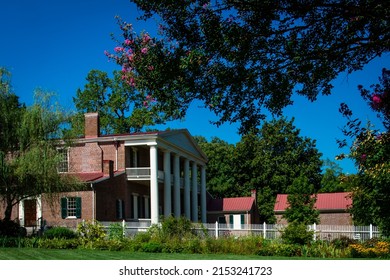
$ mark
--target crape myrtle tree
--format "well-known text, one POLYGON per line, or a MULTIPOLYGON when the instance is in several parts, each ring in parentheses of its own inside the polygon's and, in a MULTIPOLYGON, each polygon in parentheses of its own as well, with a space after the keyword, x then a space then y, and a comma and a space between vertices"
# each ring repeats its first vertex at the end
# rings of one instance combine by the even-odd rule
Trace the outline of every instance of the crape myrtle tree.
MULTIPOLYGON (((379 79, 379 83, 371 86, 371 89, 367 89, 360 85, 358 88, 362 96, 367 102, 370 108, 376 113, 383 124, 384 130, 380 130, 374 127, 369 123, 364 125, 360 120, 353 117, 353 112, 349 109, 347 104, 342 104, 340 110, 348 120, 347 124, 344 130, 346 136, 351 137, 353 141, 348 155, 340 155, 340 158, 348 157, 354 160, 358 168, 358 173, 354 181, 355 185, 353 191, 353 205, 351 209, 354 219, 357 224, 366 224, 373 223, 379 226, 384 235, 390 236, 390 128, 390 71, 383 68, 382 75, 379 79)), ((342 146, 348 143, 345 141, 339 141, 342 146)))
POLYGON ((351 0, 347 1, 324 0, 320 1, 304 0, 210 0, 177 1, 169 0, 130 0, 137 5, 142 20, 153 19, 158 25, 159 34, 155 38, 146 32, 137 35, 130 24, 122 20, 118 21, 122 36, 113 52, 107 52, 108 56, 121 66, 125 80, 133 87, 158 101, 160 105, 167 108, 174 114, 184 115, 187 107, 195 99, 199 100, 220 118, 215 124, 240 121, 241 125, 240 132, 247 132, 258 126, 268 113, 281 114, 284 107, 293 103, 291 97, 295 93, 305 96, 313 102, 319 94, 329 95, 332 89, 332 81, 342 72, 351 72, 362 69, 365 64, 389 51, 390 44, 389 37, 390 26, 389 21, 390 6, 387 1, 369 0, 351 0))
POLYGON ((84 113, 91 112, 99 112, 100 125, 102 134, 112 134, 136 132, 141 131, 144 127, 163 123, 171 118, 170 113, 166 114, 160 110, 156 101, 149 95, 142 91, 138 91, 125 79, 123 71, 113 71, 113 77, 109 77, 107 73, 99 70, 91 70, 86 77, 87 82, 83 89, 78 89, 76 95, 73 99, 77 112, 73 119, 73 127, 76 134, 83 135, 84 113))
POLYGON ((235 178, 235 183, 233 190, 236 196, 250 195, 251 189, 256 189, 257 193, 257 202, 261 218, 268 223, 275 223, 275 218, 273 210, 277 193, 288 193, 289 188, 297 177, 304 176, 309 185, 313 187, 314 194, 319 190, 321 183, 321 166, 322 168, 321 154, 316 147, 315 140, 300 135, 300 130, 293 125, 294 119, 288 120, 283 118, 265 122, 258 133, 251 133, 242 137, 241 141, 237 143, 234 158, 234 164, 231 171, 235 178))
MULTIPOLYGON (((44 194, 48 202, 52 202, 56 194, 62 191, 70 191, 80 186, 77 180, 70 176, 63 176, 57 172, 57 168, 61 158, 60 154, 57 148, 59 144, 64 145, 57 140, 63 138, 63 125, 66 120, 65 116, 51 100, 52 94, 37 90, 35 93, 35 104, 24 109, 23 105, 11 102, 10 104, 15 106, 10 109, 10 114, 2 117, 9 118, 12 116, 18 116, 13 119, 9 119, 8 128, 13 131, 12 139, 8 139, 8 135, 2 130, 1 137, 2 149, 0 152, 0 198, 4 208, 4 221, 10 221, 13 207, 25 198, 34 197, 44 194)), ((1 107, 6 106, 10 99, 1 98, 1 107)), ((14 96, 14 101, 17 97, 13 93, 8 93, 14 96)))

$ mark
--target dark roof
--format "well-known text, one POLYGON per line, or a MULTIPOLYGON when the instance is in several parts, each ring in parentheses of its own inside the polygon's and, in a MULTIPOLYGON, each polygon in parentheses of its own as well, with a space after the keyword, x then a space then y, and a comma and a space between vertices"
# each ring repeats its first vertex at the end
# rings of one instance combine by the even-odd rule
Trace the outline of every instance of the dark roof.
MULTIPOLYGON (((66 174, 74 176, 78 178, 81 182, 88 183, 96 183, 96 182, 105 180, 110 178, 108 174, 104 174, 103 172, 80 172, 76 173, 66 173, 66 174)), ((122 173, 124 173, 125 172, 120 170, 114 172, 114 176, 119 175, 122 173)))
MULTIPOLYGON (((349 192, 340 192, 338 193, 321 193, 317 194, 317 200, 314 206, 319 210, 345 210, 349 208, 352 204, 352 200, 349 192)), ((284 211, 288 206, 287 198, 288 194, 278 194, 275 202, 274 211, 284 211)))
POLYGON ((213 212, 224 212, 245 211, 250 211, 252 208, 255 201, 255 198, 251 197, 238 197, 234 198, 225 198, 213 199, 209 201, 208 207, 208 211, 213 212))

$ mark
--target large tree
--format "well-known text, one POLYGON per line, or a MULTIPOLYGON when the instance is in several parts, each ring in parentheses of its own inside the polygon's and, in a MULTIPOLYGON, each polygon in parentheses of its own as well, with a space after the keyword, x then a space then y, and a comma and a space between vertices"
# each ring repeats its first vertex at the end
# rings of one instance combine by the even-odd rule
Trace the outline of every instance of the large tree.
POLYGON ((197 136, 195 139, 208 158, 206 178, 207 182, 207 191, 214 197, 222 198, 223 197, 231 197, 235 193, 232 187, 235 185, 235 177, 232 171, 232 167, 235 165, 234 157, 235 145, 227 143, 227 142, 217 137, 213 137, 209 143, 203 136, 197 136))
POLYGON ((259 133, 253 133, 243 136, 240 142, 236 146, 234 164, 232 170, 236 179, 234 188, 236 196, 249 195, 252 189, 257 189, 257 201, 261 216, 264 221, 271 222, 275 222, 273 210, 276 196, 279 193, 288 193, 288 187, 292 185, 295 179, 303 175, 308 182, 313 188, 316 193, 320 187, 322 162, 320 158, 321 154, 316 147, 315 140, 300 135, 300 130, 295 127, 293 123, 294 119, 289 121, 284 118, 279 119, 265 122, 261 128, 259 133))
POLYGON ((106 54, 123 67, 127 81, 140 90, 147 91, 157 100, 184 114, 186 108, 195 98, 203 101, 205 106, 217 114, 221 118, 216 123, 241 121, 241 133, 258 126, 267 113, 280 114, 284 107, 292 103, 292 96, 295 91, 311 100, 315 100, 319 94, 330 94, 333 80, 342 72, 352 72, 360 69, 371 60, 389 51, 390 41, 390 6, 387 1, 369 0, 347 0, 343 1, 329 0, 316 1, 308 0, 211 0, 178 1, 166 0, 130 0, 137 5, 143 20, 152 18, 159 23, 159 35, 152 39, 149 33, 135 34, 132 25, 121 20, 119 22, 123 37, 113 53, 106 54))
MULTIPOLYGON (((390 208, 390 70, 383 69, 382 75, 379 79, 379 83, 371 86, 371 91, 362 86, 358 87, 362 96, 367 102, 371 109, 376 112, 383 125, 383 130, 373 127, 370 123, 365 124, 360 120, 353 117, 353 112, 348 108, 347 104, 343 104, 340 111, 347 117, 348 121, 344 131, 346 135, 352 138, 353 143, 350 147, 350 153, 347 155, 341 155, 340 158, 348 157, 354 160, 358 168, 358 173, 354 181, 355 185, 353 189, 353 205, 351 211, 356 223, 363 224, 373 223, 379 225, 384 235, 390 236, 390 218, 389 214, 390 208)), ((348 141, 341 141, 341 145, 346 145, 348 141)))
POLYGON ((175 117, 170 114, 163 111, 156 100, 144 92, 136 90, 131 85, 124 77, 122 71, 113 71, 113 77, 109 77, 107 73, 99 70, 91 70, 86 77, 87 82, 83 89, 78 89, 76 95, 73 99, 78 113, 73 120, 73 125, 76 130, 76 134, 82 134, 83 128, 84 113, 89 112, 99 112, 101 132, 104 134, 137 132, 141 130, 145 127, 163 123, 175 117))
MULTIPOLYGON (((10 221, 13 207, 25 198, 34 197, 44 194, 49 199, 59 192, 71 190, 79 185, 76 179, 72 177, 59 174, 57 168, 61 158, 58 148, 59 140, 63 137, 62 128, 65 120, 64 115, 53 107, 48 94, 39 90, 35 93, 36 103, 25 110, 17 109, 21 106, 14 107, 12 111, 6 111, 4 117, 9 118, 16 115, 19 118, 10 119, 9 126, 14 132, 12 134, 12 139, 8 139, 9 134, 1 133, 1 140, 0 142, 4 144, 0 153, 0 198, 4 207, 4 220, 10 221), (17 150, 14 143, 16 143, 17 150)), ((1 106, 7 106, 7 99, 1 99, 1 106)))

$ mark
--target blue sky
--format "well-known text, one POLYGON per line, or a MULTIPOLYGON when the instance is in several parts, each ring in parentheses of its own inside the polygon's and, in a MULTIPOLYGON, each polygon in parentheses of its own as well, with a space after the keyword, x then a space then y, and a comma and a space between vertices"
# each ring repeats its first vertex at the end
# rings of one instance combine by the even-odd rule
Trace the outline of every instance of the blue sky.
MULTIPOLYGON (((138 32, 145 30, 151 33, 155 32, 155 26, 136 21, 136 17, 140 15, 134 5, 127 0, 13 0, 2 2, 0 6, 0 24, 1 28, 0 47, 0 66, 5 66, 12 74, 12 83, 15 92, 25 104, 31 104, 34 89, 39 88, 56 92, 63 107, 73 109, 72 99, 78 88, 84 88, 86 74, 93 69, 103 70, 111 74, 118 66, 108 61, 104 54, 104 50, 112 51, 116 44, 111 38, 110 33, 120 34, 114 17, 118 15, 134 25, 134 29, 138 32)), ((363 120, 369 119, 380 127, 374 115, 360 97, 357 88, 358 83, 367 86, 377 82, 382 68, 390 66, 390 55, 388 54, 379 59, 375 59, 362 70, 349 75, 343 73, 333 82, 334 90, 332 96, 320 96, 316 102, 312 103, 299 96, 294 98, 295 105, 286 108, 285 113, 288 118, 295 117, 295 126, 301 130, 301 134, 316 140, 318 149, 323 153, 323 158, 334 159, 336 155, 342 152, 337 146, 336 139, 342 137, 340 128, 346 123, 338 111, 340 102, 347 102, 356 115, 363 120)), ((192 135, 202 135, 209 139, 214 136, 234 144, 241 139, 236 130, 238 125, 227 124, 217 128, 208 122, 217 118, 206 109, 201 109, 199 104, 194 103, 189 110, 185 120, 167 123, 166 127, 175 128, 187 128, 192 135)), ((352 174, 356 171, 351 161, 337 161, 344 171, 352 174)))

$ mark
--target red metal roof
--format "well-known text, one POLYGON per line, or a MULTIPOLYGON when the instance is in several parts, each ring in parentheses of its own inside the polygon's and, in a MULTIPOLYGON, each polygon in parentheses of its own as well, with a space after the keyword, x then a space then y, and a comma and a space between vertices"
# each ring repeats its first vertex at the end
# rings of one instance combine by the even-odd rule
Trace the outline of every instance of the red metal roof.
POLYGON ((225 198, 213 199, 209 201, 209 204, 208 211, 221 211, 225 212, 240 211, 250 211, 255 201, 256 200, 252 197, 238 197, 234 198, 225 198))
MULTIPOLYGON (((340 193, 321 193, 317 194, 317 200, 314 206, 319 210, 345 210, 349 208, 352 204, 352 200, 349 192, 342 192, 340 193)), ((278 194, 275 202, 274 211, 284 211, 288 206, 287 198, 288 194, 278 194)))
POLYGON ((94 172, 86 173, 82 172, 84 173, 73 173, 72 175, 76 176, 77 178, 83 182, 92 182, 103 177, 104 176, 103 172, 94 172))

